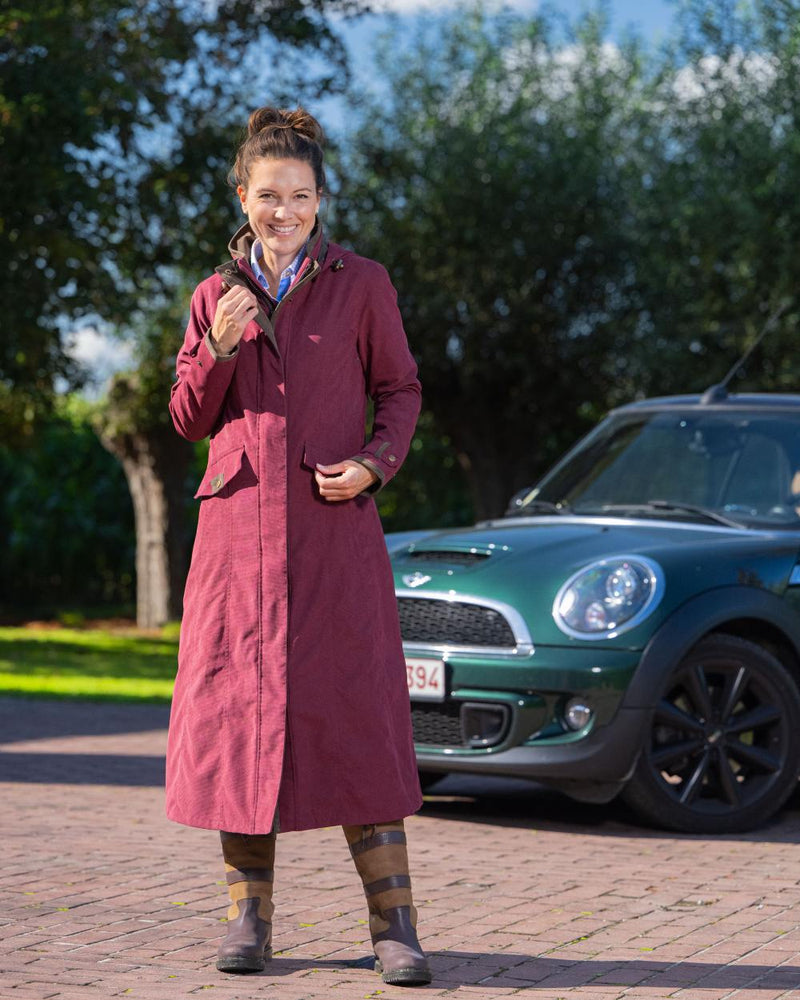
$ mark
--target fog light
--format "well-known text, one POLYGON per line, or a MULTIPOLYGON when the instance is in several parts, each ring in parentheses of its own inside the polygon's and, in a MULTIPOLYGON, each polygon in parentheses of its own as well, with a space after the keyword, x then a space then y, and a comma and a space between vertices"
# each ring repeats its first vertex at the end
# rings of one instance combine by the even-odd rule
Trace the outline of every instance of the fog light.
POLYGON ((584 728, 591 721, 593 714, 593 710, 586 700, 582 698, 577 697, 570 699, 566 706, 564 713, 564 718, 567 725, 572 731, 578 731, 584 728))

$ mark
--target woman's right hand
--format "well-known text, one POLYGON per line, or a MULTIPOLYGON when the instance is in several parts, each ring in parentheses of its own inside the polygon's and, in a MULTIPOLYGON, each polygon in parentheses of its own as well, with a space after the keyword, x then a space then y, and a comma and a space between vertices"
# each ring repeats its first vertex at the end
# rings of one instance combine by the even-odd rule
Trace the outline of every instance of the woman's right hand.
POLYGON ((213 343, 221 354, 229 354, 235 349, 242 337, 247 324, 254 319, 259 307, 255 296, 250 290, 237 285, 225 292, 218 301, 214 319, 210 332, 213 343))

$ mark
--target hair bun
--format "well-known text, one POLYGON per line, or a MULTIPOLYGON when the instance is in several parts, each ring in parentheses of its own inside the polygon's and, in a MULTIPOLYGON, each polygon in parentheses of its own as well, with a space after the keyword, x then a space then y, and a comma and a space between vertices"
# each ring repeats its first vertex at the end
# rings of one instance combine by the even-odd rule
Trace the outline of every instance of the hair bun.
POLYGON ((249 117, 246 136, 240 143, 229 178, 231 186, 247 188, 252 164, 260 159, 295 159, 309 164, 313 170, 317 190, 321 192, 326 187, 323 150, 324 132, 318 121, 302 107, 292 110, 263 106, 252 112, 249 117))
POLYGON ((252 112, 249 118, 247 134, 251 137, 263 132, 275 132, 283 130, 289 130, 322 146, 324 142, 324 132, 318 121, 308 112, 300 107, 293 110, 279 109, 269 106, 263 106, 252 112))

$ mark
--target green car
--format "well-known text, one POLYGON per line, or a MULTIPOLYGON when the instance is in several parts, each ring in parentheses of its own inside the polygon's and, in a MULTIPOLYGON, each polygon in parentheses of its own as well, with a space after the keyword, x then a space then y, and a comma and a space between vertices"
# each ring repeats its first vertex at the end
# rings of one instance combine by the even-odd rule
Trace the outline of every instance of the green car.
POLYGON ((530 778, 557 788, 581 802, 607 802, 619 793, 650 823, 696 834, 742 831, 764 822, 781 807, 796 786, 800 762, 800 396, 712 393, 645 400, 614 410, 534 487, 516 495, 506 516, 462 529, 389 535, 407 667, 418 762, 424 786, 454 772, 530 778))

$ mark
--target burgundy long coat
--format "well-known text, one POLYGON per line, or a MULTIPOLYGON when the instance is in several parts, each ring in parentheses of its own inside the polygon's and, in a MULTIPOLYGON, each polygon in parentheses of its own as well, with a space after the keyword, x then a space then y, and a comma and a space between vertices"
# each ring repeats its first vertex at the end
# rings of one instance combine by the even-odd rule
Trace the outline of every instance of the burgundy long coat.
POLYGON ((167 816, 187 825, 249 834, 390 821, 417 811, 422 801, 413 750, 408 693, 390 565, 373 496, 332 503, 321 499, 313 476, 314 466, 356 457, 372 468, 385 483, 397 472, 408 450, 419 409, 420 388, 389 279, 383 267, 331 243, 315 230, 303 271, 269 319, 267 299, 259 290, 263 311, 247 327, 237 353, 228 360, 217 357, 207 336, 223 286, 245 282, 258 289, 248 262, 252 234, 247 224, 234 236, 230 248, 233 259, 196 288, 170 405, 175 428, 190 441, 211 435, 208 467, 199 489, 199 521, 187 585, 167 755, 167 816), (366 397, 374 400, 373 432, 365 444, 366 397))

